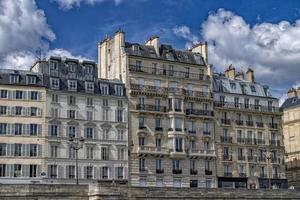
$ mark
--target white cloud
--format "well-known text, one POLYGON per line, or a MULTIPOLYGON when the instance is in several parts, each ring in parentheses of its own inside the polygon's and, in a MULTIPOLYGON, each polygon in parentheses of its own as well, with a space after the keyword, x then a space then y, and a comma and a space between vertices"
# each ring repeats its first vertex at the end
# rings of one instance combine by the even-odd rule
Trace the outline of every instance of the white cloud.
POLYGON ((0 68, 21 69, 28 70, 33 63, 40 57, 36 52, 39 51, 44 53, 46 57, 48 57, 53 54, 58 56, 76 58, 81 60, 86 58, 79 56, 75 56, 66 50, 60 49, 49 50, 49 44, 55 40, 55 34, 47 22, 47 19, 43 10, 39 9, 36 4, 35 0, 0 0, 0 68))
POLYGON ((59 8, 63 10, 67 10, 71 9, 75 7, 79 7, 82 5, 80 4, 85 4, 93 6, 94 5, 97 3, 101 3, 105 1, 115 2, 115 5, 119 5, 123 0, 51 0, 57 2, 59 6, 59 8))
POLYGON ((51 56, 58 56, 64 58, 72 58, 80 60, 80 61, 85 60, 91 60, 91 59, 78 55, 76 56, 74 55, 70 52, 64 49, 54 49, 49 51, 48 51, 46 55, 46 58, 49 58, 51 56))
POLYGON ((209 62, 213 64, 216 71, 224 71, 225 67, 232 63, 236 67, 246 70, 249 65, 255 70, 255 75, 258 81, 270 84, 271 88, 276 89, 275 95, 279 96, 285 93, 288 88, 299 80, 300 74, 300 23, 299 19, 293 24, 287 21, 282 21, 276 24, 262 22, 252 26, 245 21, 242 17, 237 15, 230 11, 220 9, 216 12, 210 13, 206 21, 201 24, 201 35, 198 36, 209 43, 209 62))
POLYGON ((191 33, 190 28, 185 25, 181 25, 183 26, 178 26, 173 28, 173 30, 174 34, 187 40, 189 42, 186 44, 186 48, 190 48, 193 44, 195 44, 199 42, 199 40, 197 36, 191 33))

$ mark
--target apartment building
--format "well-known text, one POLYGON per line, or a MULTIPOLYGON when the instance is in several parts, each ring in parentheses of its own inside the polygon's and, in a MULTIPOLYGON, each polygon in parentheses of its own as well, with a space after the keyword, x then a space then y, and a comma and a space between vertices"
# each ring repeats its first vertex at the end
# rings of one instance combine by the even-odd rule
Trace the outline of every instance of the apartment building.
POLYGON ((214 108, 216 123, 216 129, 215 134, 216 138, 217 160, 217 165, 218 187, 225 188, 255 188, 286 187, 284 159, 285 154, 284 150, 281 117, 281 113, 278 107, 278 99, 272 97, 268 86, 257 83, 254 79, 254 71, 249 68, 246 73, 246 78, 244 72, 236 72, 234 67, 231 65, 226 69, 225 74, 214 74, 213 79, 214 101, 214 108))
POLYGON ((126 42, 124 32, 118 30, 113 37, 105 39, 98 44, 98 69, 99 77, 107 79, 121 79, 128 92, 128 103, 129 143, 130 151, 129 178, 130 184, 134 186, 181 187, 216 187, 214 134, 213 105, 211 82, 211 69, 207 62, 207 44, 196 45, 190 51, 182 51, 174 49, 171 45, 160 44, 158 36, 152 37, 144 44, 126 42))
POLYGON ((284 143, 287 157, 286 158, 286 175, 289 182, 289 186, 293 186, 299 188, 300 188, 300 88, 291 88, 288 92, 288 97, 282 105, 281 108, 283 112, 283 125, 284 143))
POLYGON ((0 183, 11 183, 15 182, 22 183, 26 183, 33 182, 39 179, 44 162, 43 157, 45 153, 43 148, 45 140, 44 140, 43 136, 45 120, 46 91, 43 85, 44 81, 42 74, 34 73, 28 71, 14 70, 7 70, 1 69, 0 72, 0 183))

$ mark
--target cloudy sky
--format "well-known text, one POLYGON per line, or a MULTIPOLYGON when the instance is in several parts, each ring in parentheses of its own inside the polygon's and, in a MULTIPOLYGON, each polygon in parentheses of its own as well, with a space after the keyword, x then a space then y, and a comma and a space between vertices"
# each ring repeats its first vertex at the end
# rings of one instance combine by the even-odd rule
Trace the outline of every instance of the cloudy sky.
POLYGON ((255 77, 257 81, 270 85, 275 96, 280 97, 285 94, 287 89, 293 86, 300 86, 300 1, 281 1, 241 0, 237 1, 225 0, 208 1, 203 0, 87 0, 0 0, 0 68, 6 68, 27 69, 37 58, 52 55, 58 55, 83 59, 97 60, 97 43, 107 35, 112 35, 119 27, 126 32, 126 41, 143 42, 152 35, 159 35, 162 43, 168 43, 179 49, 185 49, 197 42, 207 41, 209 45, 209 61, 214 67, 214 71, 223 71, 229 64, 233 64, 237 69, 245 71, 250 65, 255 71, 255 77))

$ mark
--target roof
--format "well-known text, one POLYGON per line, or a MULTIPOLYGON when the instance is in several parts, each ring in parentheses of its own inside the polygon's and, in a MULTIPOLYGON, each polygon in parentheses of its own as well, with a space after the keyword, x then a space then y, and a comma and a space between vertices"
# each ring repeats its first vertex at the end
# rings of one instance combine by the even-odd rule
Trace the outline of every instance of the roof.
POLYGON ((287 98, 284 102, 281 107, 281 109, 285 109, 297 106, 300 106, 300 97, 299 99, 297 95, 296 97, 287 98))
POLYGON ((200 53, 197 53, 189 51, 182 51, 174 49, 171 45, 162 44, 159 48, 159 55, 157 55, 155 50, 153 46, 150 46, 136 43, 132 43, 126 42, 125 45, 125 51, 130 55, 140 56, 145 57, 159 59, 177 62, 187 63, 191 64, 204 65, 204 61, 203 58, 200 53))
POLYGON ((226 78, 224 74, 214 73, 213 78, 213 89, 216 93, 220 92, 236 94, 248 95, 251 96, 268 97, 273 98, 268 86, 267 85, 263 85, 259 83, 253 83, 246 80, 239 80, 237 79, 233 80, 226 78))

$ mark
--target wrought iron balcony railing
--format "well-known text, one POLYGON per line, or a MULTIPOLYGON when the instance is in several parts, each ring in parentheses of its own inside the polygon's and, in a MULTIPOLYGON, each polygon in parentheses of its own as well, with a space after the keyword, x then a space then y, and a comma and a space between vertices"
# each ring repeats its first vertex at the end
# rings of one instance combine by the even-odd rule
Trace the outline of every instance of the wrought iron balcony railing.
POLYGON ((271 106, 266 106, 250 104, 245 104, 233 102, 229 102, 215 101, 214 104, 215 107, 219 107, 230 108, 244 110, 248 110, 262 112, 279 112, 279 107, 271 106))
POLYGON ((162 112, 166 112, 167 108, 166 110, 166 106, 154 105, 141 104, 137 104, 136 106, 136 110, 143 111, 149 111, 162 112))
POLYGON ((186 109, 186 115, 190 115, 205 116, 213 116, 213 111, 208 110, 192 109, 186 109))

